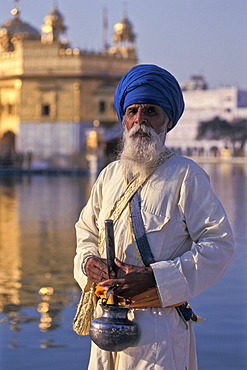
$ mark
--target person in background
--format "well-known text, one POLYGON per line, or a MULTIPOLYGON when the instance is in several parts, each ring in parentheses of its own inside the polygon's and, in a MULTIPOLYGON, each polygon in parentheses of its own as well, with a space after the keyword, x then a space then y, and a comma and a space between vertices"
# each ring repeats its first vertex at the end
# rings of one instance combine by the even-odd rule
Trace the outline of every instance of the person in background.
POLYGON ((196 349, 192 324, 197 318, 189 307, 187 302, 216 283, 223 275, 233 256, 234 244, 232 232, 224 209, 212 190, 208 176, 201 167, 191 160, 171 152, 165 145, 167 133, 175 127, 184 110, 183 96, 179 84, 172 74, 159 66, 144 64, 133 67, 121 80, 116 90, 114 102, 118 117, 123 126, 123 143, 119 158, 102 170, 92 189, 91 195, 76 224, 77 242, 74 275, 82 290, 86 289, 89 281, 105 289, 115 287, 114 294, 120 299, 129 299, 132 307, 130 317, 140 327, 140 336, 135 345, 121 352, 113 353, 102 350, 92 343, 89 369, 121 369, 192 370, 197 369, 196 349), (120 214, 114 220, 117 274, 108 275, 105 246, 99 247, 98 241, 106 219, 111 217, 119 206, 118 199, 122 197, 131 184, 135 184, 136 188, 127 205, 120 209, 120 214))

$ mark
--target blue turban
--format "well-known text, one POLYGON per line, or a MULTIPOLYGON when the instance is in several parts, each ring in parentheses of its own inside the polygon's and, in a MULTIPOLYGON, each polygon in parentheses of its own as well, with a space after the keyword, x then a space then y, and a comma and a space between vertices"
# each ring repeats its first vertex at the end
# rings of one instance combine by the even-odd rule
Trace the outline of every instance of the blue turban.
POLYGON ((153 104, 161 106, 173 124, 172 128, 175 126, 182 114, 184 109, 184 102, 181 89, 177 81, 173 75, 164 69, 155 65, 143 64, 133 67, 127 74, 123 76, 118 85, 114 97, 114 104, 120 123, 122 120, 126 109, 129 105, 136 104, 153 104))

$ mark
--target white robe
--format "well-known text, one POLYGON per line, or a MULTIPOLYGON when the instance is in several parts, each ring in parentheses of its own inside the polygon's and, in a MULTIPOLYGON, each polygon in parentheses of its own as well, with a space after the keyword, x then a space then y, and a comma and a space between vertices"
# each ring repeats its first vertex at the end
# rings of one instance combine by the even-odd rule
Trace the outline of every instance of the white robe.
MULTIPOLYGON (((92 344, 89 368, 94 370, 98 369, 139 370, 143 369, 168 370, 197 369, 195 344, 193 331, 190 322, 188 331, 174 308, 164 308, 177 303, 189 300, 211 286, 220 279, 232 258, 234 245, 232 232, 225 212, 221 204, 212 191, 207 174, 194 162, 179 155, 175 155, 162 164, 151 176, 141 189, 141 210, 148 239, 155 261, 152 265, 160 299, 163 308, 132 309, 130 316, 137 322, 141 331, 140 337, 135 346, 118 353, 114 368, 113 364, 114 354, 99 349, 96 345, 92 344)), ((77 237, 77 252, 75 258, 74 276, 81 288, 85 287, 88 278, 82 273, 81 264, 86 255, 97 254, 97 243, 99 232, 104 225, 104 221, 116 200, 124 191, 126 184, 119 160, 107 166, 100 174, 92 190, 90 198, 82 212, 76 225, 77 237)), ((128 225, 128 211, 126 208, 116 223, 114 230, 116 250, 116 256, 127 264, 140 265, 131 242, 130 233, 128 225)), ((101 257, 105 257, 104 249, 101 257)))

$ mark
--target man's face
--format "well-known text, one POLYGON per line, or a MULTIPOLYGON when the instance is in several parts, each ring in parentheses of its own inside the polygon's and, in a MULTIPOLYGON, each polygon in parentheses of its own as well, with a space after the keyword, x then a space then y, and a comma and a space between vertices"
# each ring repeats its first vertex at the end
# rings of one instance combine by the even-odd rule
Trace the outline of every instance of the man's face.
MULTIPOLYGON (((144 125, 153 128, 156 133, 159 134, 166 120, 166 114, 160 106, 152 104, 134 104, 126 107, 125 118, 125 124, 128 131, 137 125, 144 125)), ((144 137, 149 135, 143 132, 140 130, 134 135, 137 137, 144 137)), ((172 124, 169 120, 168 127, 172 124)))
POLYGON ((160 155, 164 149, 167 129, 168 126, 171 122, 161 107, 157 105, 149 104, 134 104, 127 107, 123 121, 124 125, 123 142, 123 148, 119 158, 123 167, 124 173, 128 175, 130 173, 134 174, 139 173, 140 177, 144 177, 149 173, 150 169, 154 167, 160 155))

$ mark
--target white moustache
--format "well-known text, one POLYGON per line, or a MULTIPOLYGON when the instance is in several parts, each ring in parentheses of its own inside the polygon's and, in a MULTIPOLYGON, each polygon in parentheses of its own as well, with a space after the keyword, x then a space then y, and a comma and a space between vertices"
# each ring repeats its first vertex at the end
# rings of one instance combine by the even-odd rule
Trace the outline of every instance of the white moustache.
POLYGON ((150 137, 154 132, 154 130, 150 127, 143 125, 139 125, 139 124, 135 126, 129 131, 129 137, 131 137, 135 135, 137 133, 145 133, 149 135, 150 137))

